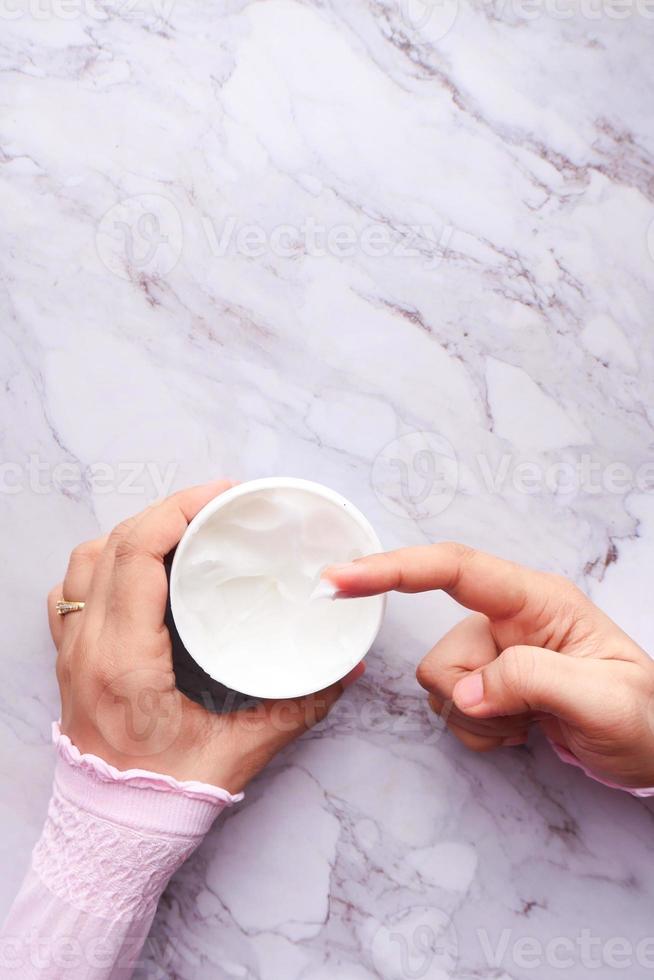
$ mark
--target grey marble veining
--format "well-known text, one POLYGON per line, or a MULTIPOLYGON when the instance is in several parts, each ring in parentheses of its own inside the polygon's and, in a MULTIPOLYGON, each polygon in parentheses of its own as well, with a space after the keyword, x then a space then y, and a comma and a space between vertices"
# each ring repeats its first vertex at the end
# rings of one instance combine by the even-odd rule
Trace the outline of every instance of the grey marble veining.
MULTIPOLYGON (((58 710, 52 655, 43 610, 45 592, 62 575, 70 548, 172 489, 215 476, 295 475, 321 480, 349 496, 367 513, 388 547, 449 537, 573 577, 645 647, 654 650, 649 574, 654 554, 654 467, 652 301, 654 278, 654 141, 651 122, 654 22, 645 0, 629 4, 552 2, 375 0, 71 1, 0 3, 2 257, 2 610, 4 633, 0 694, 4 910, 18 886, 44 814, 52 768, 48 723, 58 710)), ((414 677, 415 664, 461 613, 443 596, 393 597, 365 678, 347 693, 329 721, 275 761, 171 883, 160 905, 140 975, 190 980, 239 977, 255 980, 508 980, 651 975, 654 829, 651 806, 603 788, 557 762, 542 741, 487 757, 471 756, 433 722, 414 677)))

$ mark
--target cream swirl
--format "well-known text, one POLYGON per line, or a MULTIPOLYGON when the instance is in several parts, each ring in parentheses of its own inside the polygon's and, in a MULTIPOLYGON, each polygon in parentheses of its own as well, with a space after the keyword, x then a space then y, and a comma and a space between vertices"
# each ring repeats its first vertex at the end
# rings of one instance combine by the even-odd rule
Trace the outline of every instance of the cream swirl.
POLYGON ((384 604, 380 597, 332 601, 314 596, 323 569, 329 564, 349 561, 379 549, 379 544, 368 522, 346 500, 320 486, 302 481, 269 480, 240 485, 210 504, 191 525, 177 552, 173 573, 173 612, 178 630, 189 652, 210 676, 237 691, 263 698, 291 697, 319 690, 345 675, 365 655, 379 627, 384 604))

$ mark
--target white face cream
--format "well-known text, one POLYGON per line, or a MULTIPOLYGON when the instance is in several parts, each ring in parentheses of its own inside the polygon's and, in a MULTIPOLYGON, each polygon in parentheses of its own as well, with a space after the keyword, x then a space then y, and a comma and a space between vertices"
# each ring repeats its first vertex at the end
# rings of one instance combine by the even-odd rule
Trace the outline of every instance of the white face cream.
POLYGON ((370 524, 349 501, 322 485, 290 478, 275 478, 253 481, 234 487, 208 504, 191 523, 176 552, 171 573, 171 607, 178 632, 188 652, 211 677, 236 691, 259 698, 291 698, 322 690, 348 673, 366 654, 380 628, 384 607, 384 597, 334 601, 313 596, 323 568, 381 550, 380 542, 370 524))

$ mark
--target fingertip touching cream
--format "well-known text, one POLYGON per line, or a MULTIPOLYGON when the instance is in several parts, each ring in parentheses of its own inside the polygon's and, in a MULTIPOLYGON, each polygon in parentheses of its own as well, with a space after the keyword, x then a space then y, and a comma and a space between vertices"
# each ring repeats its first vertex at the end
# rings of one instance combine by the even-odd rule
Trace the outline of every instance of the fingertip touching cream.
POLYGON ((267 478, 236 485, 210 502, 191 522, 176 551, 171 572, 171 607, 177 630, 189 654, 215 680, 236 691, 258 698, 292 698, 319 691, 344 677, 367 653, 381 626, 385 602, 382 596, 333 601, 319 576, 328 565, 343 563, 381 550, 379 539, 367 519, 344 497, 321 484, 293 478, 267 478))

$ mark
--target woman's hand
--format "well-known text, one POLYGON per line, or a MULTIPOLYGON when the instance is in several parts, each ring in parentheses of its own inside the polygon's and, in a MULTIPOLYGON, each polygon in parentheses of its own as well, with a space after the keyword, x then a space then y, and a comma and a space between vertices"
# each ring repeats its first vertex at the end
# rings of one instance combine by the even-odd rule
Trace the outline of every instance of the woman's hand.
POLYGON ((475 612, 447 633, 419 664, 418 682, 429 692, 430 705, 464 744, 477 752, 525 742, 529 726, 537 722, 556 743, 565 747, 596 776, 629 788, 654 787, 654 663, 643 650, 566 578, 534 571, 452 542, 370 556, 345 566, 334 566, 325 572, 343 597, 365 596, 393 590, 410 593, 441 589, 475 612))
POLYGON ((315 695, 297 700, 265 702, 227 714, 214 714, 182 695, 175 686, 170 636, 164 622, 168 586, 163 559, 176 546, 192 518, 209 501, 232 485, 224 481, 182 491, 119 525, 109 536, 81 545, 73 551, 64 582, 51 591, 48 602, 50 627, 58 653, 57 672, 62 704, 61 727, 81 752, 95 754, 121 770, 139 768, 167 774, 181 780, 195 780, 219 785, 236 794, 282 748, 325 716, 347 684, 364 672, 362 664, 341 682, 315 695), (85 601, 85 610, 58 617, 55 603, 61 598, 85 601))

